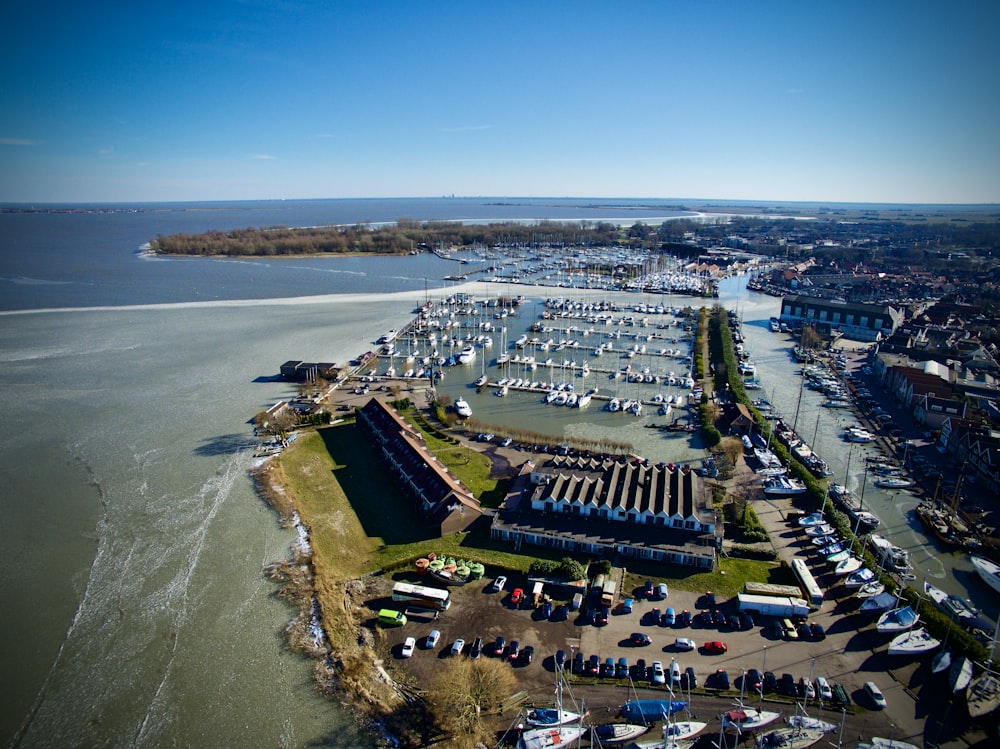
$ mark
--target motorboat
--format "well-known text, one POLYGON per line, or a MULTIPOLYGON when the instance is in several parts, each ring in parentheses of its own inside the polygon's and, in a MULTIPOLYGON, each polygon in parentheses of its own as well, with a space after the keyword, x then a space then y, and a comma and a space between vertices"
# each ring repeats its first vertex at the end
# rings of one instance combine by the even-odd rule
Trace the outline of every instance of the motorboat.
POLYGON ((908 630, 897 636, 889 643, 888 655, 919 655, 932 651, 941 645, 941 641, 933 637, 923 628, 908 630))
POLYGON ((1000 565, 988 559, 977 556, 971 556, 971 561, 980 577, 996 592, 1000 593, 1000 565))
POLYGON ((735 708, 726 712, 722 716, 722 726, 724 730, 743 732, 755 731, 775 721, 780 717, 780 713, 773 711, 759 710, 755 708, 740 705, 735 708))
POLYGON ((880 488, 887 489, 895 489, 906 488, 914 485, 914 480, 900 476, 883 476, 874 480, 874 485, 880 488))
POLYGON ((806 530, 806 535, 812 537, 832 535, 835 531, 833 527, 826 523, 823 523, 818 525, 808 527, 806 530))
POLYGON ((615 723, 596 725, 589 730, 592 742, 601 745, 617 745, 633 740, 647 731, 650 726, 646 725, 615 723), (593 741, 596 737, 597 742, 593 741))
POLYGON ((768 496, 778 496, 780 497, 804 494, 806 490, 805 484, 796 479, 783 476, 775 476, 765 483, 763 490, 764 494, 768 496))
POLYGON ((920 617, 912 607, 908 605, 891 609, 881 615, 876 625, 877 631, 884 633, 894 633, 903 632, 912 628, 918 623, 920 617))
POLYGON ((907 572, 911 569, 911 565, 908 551, 893 544, 886 538, 877 534, 871 534, 869 539, 876 561, 885 569, 895 572, 907 572))
POLYGON ((463 418, 467 418, 472 416, 472 410, 470 405, 463 398, 459 398, 455 401, 454 406, 455 410, 458 415, 463 418))
POLYGON ((978 610, 970 603, 964 599, 954 596, 939 588, 924 581, 924 592, 936 607, 958 623, 965 625, 971 625, 978 617, 978 610))
POLYGON ((607 407, 609 411, 614 412, 618 412, 621 408, 621 401, 617 398, 612 398, 609 402, 607 407))
POLYGON ((457 359, 459 363, 466 364, 472 362, 476 357, 475 347, 470 345, 463 348, 459 354, 457 359))
POLYGON ((949 682, 949 687, 953 693, 958 693, 963 691, 968 688, 972 680, 973 672, 973 666, 972 661, 965 657, 953 661, 949 670, 948 678, 949 682))

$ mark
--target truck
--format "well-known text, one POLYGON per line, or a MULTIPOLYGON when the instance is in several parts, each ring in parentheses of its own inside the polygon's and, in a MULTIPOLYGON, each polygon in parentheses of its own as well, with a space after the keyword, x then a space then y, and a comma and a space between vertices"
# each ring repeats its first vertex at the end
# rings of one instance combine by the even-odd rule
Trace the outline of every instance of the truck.
POLYGON ((601 598, 606 577, 604 574, 598 574, 594 579, 590 591, 590 599, 596 604, 601 598))
POLYGON ((749 611, 755 614, 782 618, 805 617, 809 615, 810 611, 808 603, 803 599, 796 597, 764 596, 743 593, 738 593, 738 611, 749 611))
POLYGON ((534 583, 532 595, 533 605, 536 609, 541 604, 544 588, 544 582, 538 581, 534 583))
POLYGON ((616 591, 616 582, 609 575, 603 584, 600 601, 602 606, 611 607, 614 603, 616 591))

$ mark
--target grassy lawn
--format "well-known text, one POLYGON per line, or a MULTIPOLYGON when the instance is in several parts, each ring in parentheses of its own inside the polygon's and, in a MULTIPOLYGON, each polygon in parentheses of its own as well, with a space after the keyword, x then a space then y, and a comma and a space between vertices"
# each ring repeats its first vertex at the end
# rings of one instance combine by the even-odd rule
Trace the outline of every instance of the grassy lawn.
POLYGON ((791 571, 777 563, 735 558, 720 558, 718 569, 711 572, 692 570, 688 572, 679 567, 651 566, 645 571, 629 569, 624 589, 629 590, 642 586, 646 579, 664 580, 675 589, 693 592, 702 592, 713 591, 722 598, 729 598, 744 590, 744 584, 748 581, 792 585, 796 584, 791 571), (670 574, 665 576, 667 569, 670 574))

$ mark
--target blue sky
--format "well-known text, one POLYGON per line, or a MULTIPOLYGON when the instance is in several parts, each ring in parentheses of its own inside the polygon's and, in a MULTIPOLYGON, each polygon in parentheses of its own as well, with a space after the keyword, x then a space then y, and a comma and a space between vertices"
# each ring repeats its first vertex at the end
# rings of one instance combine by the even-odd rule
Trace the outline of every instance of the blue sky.
POLYGON ((710 2, 400 2, 222 1, 145 3, 112 1, 95 4, 59 2, 8 6, 0 39, 0 201, 13 202, 191 200, 462 195, 519 196, 582 196, 893 202, 1000 202, 1000 2, 710 2))

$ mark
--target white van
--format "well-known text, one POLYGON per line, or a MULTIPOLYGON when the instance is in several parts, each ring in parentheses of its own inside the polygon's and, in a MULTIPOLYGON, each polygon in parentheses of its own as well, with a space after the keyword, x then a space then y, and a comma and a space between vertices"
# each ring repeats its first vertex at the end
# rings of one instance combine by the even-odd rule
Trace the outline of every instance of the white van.
POLYGON ((832 690, 826 678, 822 676, 816 678, 816 682, 815 683, 817 695, 821 700, 832 701, 832 690))
POLYGON ((863 689, 876 708, 881 709, 885 709, 887 705, 884 695, 876 684, 870 680, 864 683, 863 689))

